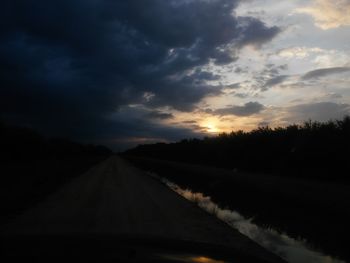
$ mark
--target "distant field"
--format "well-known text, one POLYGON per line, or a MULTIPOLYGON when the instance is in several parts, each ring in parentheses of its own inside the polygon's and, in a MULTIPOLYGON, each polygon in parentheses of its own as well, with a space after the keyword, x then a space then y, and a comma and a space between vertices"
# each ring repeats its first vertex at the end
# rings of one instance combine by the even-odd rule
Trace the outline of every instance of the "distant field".
POLYGON ((245 215, 253 217, 255 222, 261 225, 270 226, 285 232, 296 238, 305 238, 317 248, 335 256, 340 256, 346 259, 350 259, 350 255, 346 245, 350 243, 348 222, 350 222, 350 186, 333 183, 322 182, 297 178, 262 174, 257 174, 217 168, 201 165, 196 165, 146 158, 129 156, 126 158, 142 169, 152 171, 175 182, 183 187, 187 187, 195 191, 199 191, 212 197, 212 199, 223 207, 228 207, 245 215))

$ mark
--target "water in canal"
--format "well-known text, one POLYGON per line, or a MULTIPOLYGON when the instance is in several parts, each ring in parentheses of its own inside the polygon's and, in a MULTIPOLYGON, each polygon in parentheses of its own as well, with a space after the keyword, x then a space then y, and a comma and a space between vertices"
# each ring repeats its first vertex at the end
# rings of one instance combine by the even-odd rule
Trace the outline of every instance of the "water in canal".
POLYGON ((198 192, 192 192, 191 190, 182 188, 167 179, 159 177, 153 173, 149 173, 154 177, 155 177, 174 191, 188 200, 197 204, 201 208, 209 213, 214 215, 218 218, 259 244, 270 251, 278 255, 282 258, 291 263, 344 263, 346 262, 324 254, 321 252, 313 250, 308 244, 306 240, 301 239, 297 240, 284 233, 280 233, 272 228, 264 228, 253 223, 251 218, 246 218, 236 211, 234 211, 227 209, 223 209, 213 202, 210 197, 198 192))

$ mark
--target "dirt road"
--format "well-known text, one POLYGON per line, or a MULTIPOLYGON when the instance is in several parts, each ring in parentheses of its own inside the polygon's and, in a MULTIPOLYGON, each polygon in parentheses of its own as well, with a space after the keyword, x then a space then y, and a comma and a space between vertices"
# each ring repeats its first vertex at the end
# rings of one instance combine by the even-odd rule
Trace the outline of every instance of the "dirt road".
POLYGON ((93 168, 85 174, 75 179, 56 193, 50 196, 45 202, 26 212, 1 231, 8 234, 82 234, 135 235, 161 237, 202 242, 228 246, 241 251, 245 251, 266 259, 271 259, 271 262, 280 262, 278 259, 249 239, 212 216, 208 214, 172 191, 156 180, 150 177, 144 172, 134 167, 119 157, 112 157, 93 168))

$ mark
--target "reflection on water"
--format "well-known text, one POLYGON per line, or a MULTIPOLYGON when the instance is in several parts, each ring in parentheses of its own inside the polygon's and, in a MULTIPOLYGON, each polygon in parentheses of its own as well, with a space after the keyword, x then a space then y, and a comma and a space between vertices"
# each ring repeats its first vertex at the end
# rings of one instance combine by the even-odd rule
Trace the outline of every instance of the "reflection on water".
POLYGON ((224 263, 224 261, 218 260, 217 260, 210 258, 202 256, 192 257, 188 258, 192 261, 189 262, 204 263, 224 263))
POLYGON ((198 263, 225 263, 225 261, 215 259, 203 256, 184 255, 161 255, 159 256, 163 259, 172 260, 179 262, 198 263))
POLYGON ((223 209, 213 202, 209 196, 205 196, 201 193, 195 193, 188 189, 182 189, 176 184, 164 178, 157 177, 154 173, 149 173, 154 177, 159 179, 171 189, 190 201, 196 203, 201 208, 225 222, 229 225, 267 249, 283 258, 289 262, 294 263, 345 263, 345 261, 340 260, 311 249, 308 247, 306 240, 297 240, 290 237, 284 233, 280 233, 271 228, 263 228, 253 223, 251 218, 246 218, 237 212, 226 209, 223 209))

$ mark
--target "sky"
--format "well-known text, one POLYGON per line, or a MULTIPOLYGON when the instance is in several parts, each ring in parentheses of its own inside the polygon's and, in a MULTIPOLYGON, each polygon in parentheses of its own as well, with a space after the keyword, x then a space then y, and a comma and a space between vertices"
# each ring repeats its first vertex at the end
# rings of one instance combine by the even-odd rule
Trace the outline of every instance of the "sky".
POLYGON ((296 0, 290 1, 268 0, 67 0, 13 0, 0 3, 0 118, 5 122, 33 128, 49 136, 58 136, 107 145, 116 150, 122 150, 138 144, 175 141, 185 138, 212 136, 222 132, 241 130, 247 131, 263 126, 277 127, 305 121, 309 119, 320 121, 340 118, 350 113, 350 0, 296 0))

